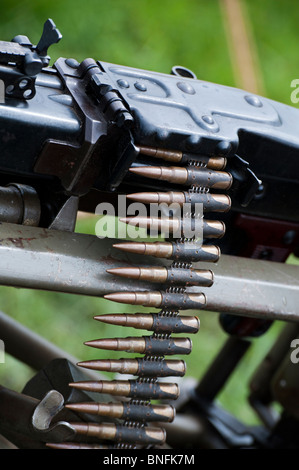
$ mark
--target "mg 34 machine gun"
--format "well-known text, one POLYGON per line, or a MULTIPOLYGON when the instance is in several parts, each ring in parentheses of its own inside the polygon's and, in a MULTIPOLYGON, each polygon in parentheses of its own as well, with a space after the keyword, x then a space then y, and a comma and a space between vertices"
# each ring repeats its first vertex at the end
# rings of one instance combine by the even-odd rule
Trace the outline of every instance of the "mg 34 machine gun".
POLYGON ((35 46, 23 35, 15 36, 11 42, 0 41, 0 75, 3 95, 0 107, 0 285, 104 297, 115 302, 137 306, 137 313, 118 313, 96 315, 97 321, 123 327, 123 337, 87 340, 87 345, 95 348, 95 360, 78 361, 2 313, 0 319, 0 336, 8 352, 37 371, 20 393, 1 385, 0 416, 0 434, 5 442, 18 448, 112 448, 140 449, 297 448, 299 440, 299 377, 296 362, 290 359, 290 346, 298 334, 299 306, 299 268, 284 263, 299 248, 299 111, 292 107, 233 88, 198 80, 190 70, 177 66, 167 75, 89 59, 81 61, 62 57, 49 67, 48 47, 60 40, 61 35, 52 20, 47 20, 39 43, 35 46), (219 407, 215 399, 250 347, 253 337, 263 342, 263 335, 275 320, 285 321, 285 327, 251 380, 249 402, 260 418, 261 426, 248 426, 219 407), (182 396, 186 366, 181 356, 191 353, 192 343, 189 337, 199 331, 199 310, 219 312, 221 328, 227 333, 227 341, 204 376, 182 396), (111 239, 73 232, 78 211, 93 213, 100 203, 113 208, 115 216, 128 226, 144 227, 148 236, 147 241, 111 239), (119 351, 118 359, 102 359, 101 350, 119 351), (126 327, 135 328, 136 336, 126 336, 126 327), (161 235, 158 241, 151 240, 152 231, 161 235), (279 403, 282 412, 274 412, 273 403, 279 403), (140 212, 127 214, 130 204, 140 212), (119 205, 120 195, 125 197, 124 208, 119 205))

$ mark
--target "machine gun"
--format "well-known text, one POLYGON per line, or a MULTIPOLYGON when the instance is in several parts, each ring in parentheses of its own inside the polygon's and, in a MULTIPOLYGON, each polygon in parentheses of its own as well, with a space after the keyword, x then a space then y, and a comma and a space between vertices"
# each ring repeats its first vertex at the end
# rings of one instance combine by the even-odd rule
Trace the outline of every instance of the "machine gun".
POLYGON ((105 360, 79 361, 40 338, 1 314, 1 338, 8 352, 38 370, 20 394, 1 386, 0 415, 0 434, 17 448, 177 448, 270 448, 298 447, 298 374, 289 356, 291 342, 298 334, 298 267, 284 264, 289 255, 298 253, 299 241, 298 193, 299 114, 297 109, 244 91, 199 80, 187 68, 175 66, 169 75, 88 59, 79 62, 70 58, 60 58, 51 67, 47 49, 62 38, 52 20, 47 20, 39 43, 35 46, 23 35, 16 36, 11 42, 0 41, 0 75, 3 93, 0 109, 0 251, 1 255, 0 284, 12 286, 105 297, 112 301, 150 308, 142 313, 97 315, 97 321, 148 331, 143 335, 87 341, 88 346, 131 353, 134 357, 105 360), (276 319, 286 321, 286 327, 252 379, 250 402, 262 421, 262 426, 248 427, 217 406, 215 398, 251 345, 250 338, 262 336, 276 319), (226 344, 203 378, 180 401, 178 380, 185 375, 186 363, 175 356, 191 354, 192 342, 187 336, 199 332, 199 320, 195 313, 202 309, 220 312, 220 324, 228 336, 226 344), (122 241, 74 232, 78 210, 93 214, 102 204, 129 226, 144 227, 149 238, 145 241, 122 241), (283 411, 277 417, 272 408, 272 402, 279 402, 283 411), (136 217, 127 217, 136 202, 141 213, 136 217), (106 372, 120 374, 108 381, 106 372), (158 241, 151 241, 152 233, 161 235, 158 241), (118 202, 124 194, 125 204, 118 202))

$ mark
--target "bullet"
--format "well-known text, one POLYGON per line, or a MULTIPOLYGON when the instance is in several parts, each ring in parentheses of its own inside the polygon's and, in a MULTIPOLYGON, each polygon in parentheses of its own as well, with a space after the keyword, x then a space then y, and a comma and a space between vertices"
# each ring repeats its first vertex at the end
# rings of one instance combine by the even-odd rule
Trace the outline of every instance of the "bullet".
POLYGON ((92 340, 84 343, 85 345, 100 349, 119 351, 125 351, 131 353, 137 353, 158 356, 182 354, 190 354, 192 347, 192 341, 188 338, 162 338, 150 336, 145 336, 141 337, 114 338, 92 340))
POLYGON ((162 267, 145 268, 131 267, 122 267, 118 268, 114 268, 108 269, 105 271, 110 274, 132 279, 139 280, 158 282, 165 282, 167 279, 167 269, 162 267))
POLYGON ((141 358, 129 359, 123 358, 125 359, 113 360, 97 360, 83 361, 78 363, 78 366, 94 370, 126 374, 136 375, 140 377, 155 377, 182 376, 185 374, 186 368, 185 362, 181 360, 163 360, 165 359, 158 360, 156 357, 153 361, 147 358, 141 358))
POLYGON ((231 174, 223 171, 216 171, 202 167, 193 166, 185 167, 173 167, 151 166, 142 166, 138 167, 133 167, 129 169, 129 171, 139 176, 140 176, 152 179, 160 180, 175 184, 179 184, 187 186, 195 186, 218 189, 228 190, 232 185, 233 179, 231 174))
POLYGON ((178 261, 194 262, 198 261, 215 262, 219 261, 220 253, 220 247, 213 245, 202 245, 195 242, 186 242, 182 243, 178 242, 173 243, 169 242, 125 242, 127 243, 114 244, 113 247, 122 251, 144 255, 154 256, 154 257, 170 259, 178 261))
POLYGON ((136 305, 141 305, 147 307, 161 307, 169 309, 174 309, 175 311, 183 309, 202 309, 206 304, 206 296, 202 293, 186 293, 151 291, 144 291, 142 292, 119 292, 105 295, 104 298, 115 302, 136 305))
POLYGON ((93 414, 113 418, 136 421, 151 421, 172 422, 175 416, 175 409, 169 405, 153 405, 147 402, 138 403, 130 402, 97 403, 93 402, 88 402, 86 403, 75 403, 66 405, 65 407, 75 412, 93 414))
POLYGON ((164 160, 165 161, 179 163, 196 162, 204 166, 215 169, 224 169, 227 163, 227 159, 222 157, 213 157, 191 153, 188 153, 176 150, 171 150, 151 147, 143 146, 139 146, 139 153, 143 155, 164 160))
POLYGON ((154 321, 153 314, 145 314, 137 313, 135 314, 114 314, 100 315, 94 316, 94 319, 101 322, 114 325, 132 327, 138 329, 143 329, 153 331, 153 327, 154 321))
POLYGON ((137 314, 112 314, 95 316, 94 319, 105 323, 115 325, 132 327, 136 329, 142 329, 152 331, 156 333, 197 333, 200 327, 200 321, 198 317, 194 316, 166 315, 153 313, 149 314, 135 313, 137 314))
POLYGON ((164 160, 170 162, 181 163, 196 162, 203 166, 206 166, 211 169, 220 170, 224 169, 227 163, 227 159, 223 157, 213 156, 213 157, 191 153, 188 153, 176 150, 171 150, 151 147, 143 146, 139 146, 139 153, 143 155, 164 160))
POLYGON ((75 443, 68 442, 64 442, 66 443, 46 443, 46 446, 52 449, 63 450, 87 449, 107 449, 112 448, 114 447, 100 444, 93 444, 79 443, 73 442, 75 443))
POLYGON ((135 193, 127 195, 128 199, 146 204, 179 204, 181 207, 185 204, 190 204, 192 209, 197 204, 203 204, 203 211, 214 212, 227 212, 231 206, 231 200, 229 196, 224 194, 214 194, 203 192, 197 192, 189 191, 179 192, 172 191, 168 192, 149 192, 135 193))
POLYGON ((104 295, 104 298, 115 302, 136 305, 151 306, 156 307, 160 307, 162 304, 162 295, 159 291, 155 291, 151 292, 149 291, 147 292, 137 292, 139 293, 131 292, 121 292, 104 295))
POLYGON ((114 268, 106 270, 108 273, 122 277, 129 278, 142 281, 173 284, 178 285, 202 286, 209 287, 213 285, 214 277, 212 270, 205 270, 189 268, 161 267, 152 267, 148 268, 138 267, 121 267, 119 268, 114 268))
POLYGON ((216 262, 219 260, 221 252, 219 247, 214 245, 201 245, 196 243, 192 242, 178 242, 172 244, 172 253, 171 258, 175 261, 196 262, 200 261, 211 262, 216 262))
POLYGON ((153 147, 143 146, 139 146, 138 149, 140 154, 155 158, 162 159, 166 161, 175 162, 181 162, 183 153, 181 151, 164 149, 157 148, 153 147))
POLYGON ((177 384, 164 382, 150 382, 144 381, 137 379, 139 380, 114 380, 110 381, 106 380, 96 381, 85 381, 70 383, 69 386, 81 390, 91 392, 108 394, 114 396, 120 396, 138 399, 167 399, 174 400, 178 398, 179 394, 179 388, 177 384))
POLYGON ((128 199, 146 204, 158 204, 162 203, 169 204, 178 203, 181 207, 186 201, 185 192, 170 191, 168 192, 144 192, 128 194, 126 197, 128 199))
POLYGON ((157 427, 133 427, 117 425, 113 423, 93 424, 95 423, 69 423, 76 431, 79 434, 90 437, 96 437, 102 439, 112 440, 118 442, 142 444, 163 444, 166 439, 166 433, 164 429, 157 427))
POLYGON ((225 233, 225 225, 222 221, 212 220, 206 220, 202 218, 193 218, 185 217, 182 219, 174 217, 170 218, 146 217, 137 216, 133 217, 120 218, 119 221, 133 226, 136 226, 157 232, 158 231, 164 233, 172 233, 177 239, 183 236, 190 238, 195 235, 198 236, 202 235, 203 238, 222 238, 225 233))

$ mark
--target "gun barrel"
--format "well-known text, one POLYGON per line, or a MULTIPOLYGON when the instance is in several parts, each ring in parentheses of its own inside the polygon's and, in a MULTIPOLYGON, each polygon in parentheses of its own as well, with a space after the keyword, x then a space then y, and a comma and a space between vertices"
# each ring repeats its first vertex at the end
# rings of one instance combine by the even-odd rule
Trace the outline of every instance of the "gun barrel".
POLYGON ((229 173, 221 171, 216 171, 201 167, 191 166, 185 168, 181 167, 142 166, 140 167, 133 167, 128 170, 138 176, 165 181, 175 184, 179 184, 189 186, 196 186, 210 188, 227 190, 231 187, 233 180, 232 175, 229 173))

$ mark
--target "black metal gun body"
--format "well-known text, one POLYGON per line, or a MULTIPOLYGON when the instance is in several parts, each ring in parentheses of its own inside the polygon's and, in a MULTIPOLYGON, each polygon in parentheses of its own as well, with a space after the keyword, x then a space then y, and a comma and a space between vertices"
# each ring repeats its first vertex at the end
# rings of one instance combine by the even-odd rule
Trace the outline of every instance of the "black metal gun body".
MULTIPOLYGON (((87 59, 79 65, 75 60, 61 58, 51 67, 44 68, 36 77, 34 97, 29 100, 6 97, 5 102, 0 108, 0 176, 3 183, 12 180, 35 181, 35 187, 47 187, 50 193, 83 196, 92 190, 111 191, 140 187, 163 189, 174 188, 166 182, 152 181, 129 174, 128 169, 138 160, 138 165, 146 164, 146 158, 139 154, 139 145, 148 146, 200 155, 217 156, 222 155, 228 159, 228 168, 235 176, 233 211, 298 223, 297 203, 299 190, 298 160, 299 156, 299 112, 295 108, 250 94, 244 91, 195 79, 146 71, 87 59)), ((7 64, 0 67, 0 77, 5 83, 8 71, 16 66, 7 64)))

